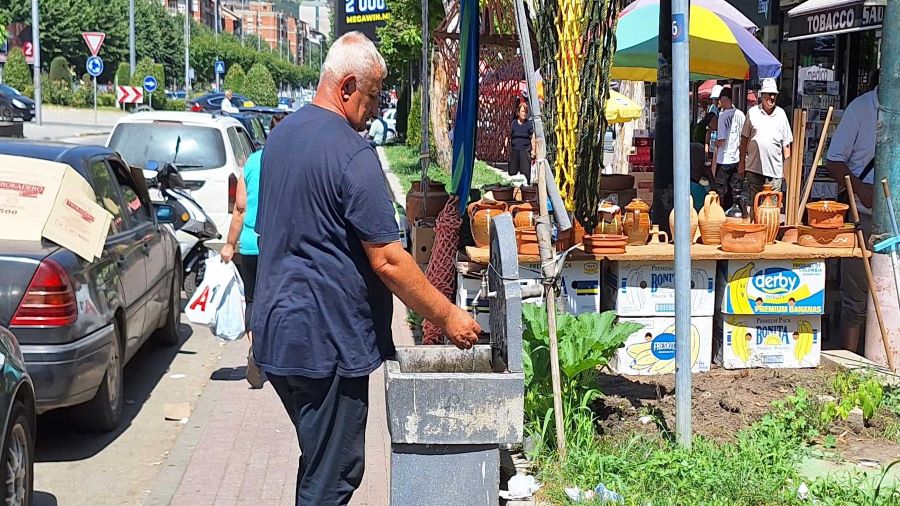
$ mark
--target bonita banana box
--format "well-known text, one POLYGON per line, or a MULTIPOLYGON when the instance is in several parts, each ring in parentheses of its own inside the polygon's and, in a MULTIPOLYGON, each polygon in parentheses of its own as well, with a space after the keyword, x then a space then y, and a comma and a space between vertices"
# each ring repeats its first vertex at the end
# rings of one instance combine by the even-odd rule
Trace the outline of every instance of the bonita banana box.
POLYGON ((765 316, 751 315, 723 315, 722 333, 716 356, 716 363, 727 369, 756 368, 810 368, 819 366, 822 336, 821 329, 821 317, 817 315, 795 316, 769 315, 765 316))
MULTIPOLYGON (((618 349, 610 366, 619 374, 632 375, 649 375, 674 373, 676 369, 675 352, 675 317, 649 317, 645 318, 621 317, 621 321, 635 322, 644 325, 644 328, 628 337, 623 348, 618 349)), ((710 368, 713 324, 713 316, 691 318, 691 337, 692 373, 708 372, 710 368)))
POLYGON ((794 260, 734 260, 725 262, 726 266, 720 273, 719 285, 722 290, 722 312, 728 314, 751 315, 819 315, 824 313, 825 275, 825 265, 823 261, 794 260))
MULTIPOLYGON (((630 261, 609 261, 604 265, 603 308, 615 310, 619 316, 672 316, 675 311, 675 279, 674 262, 660 262, 654 263, 630 261)), ((692 261, 691 285, 691 316, 713 316, 715 307, 716 261, 692 261)))

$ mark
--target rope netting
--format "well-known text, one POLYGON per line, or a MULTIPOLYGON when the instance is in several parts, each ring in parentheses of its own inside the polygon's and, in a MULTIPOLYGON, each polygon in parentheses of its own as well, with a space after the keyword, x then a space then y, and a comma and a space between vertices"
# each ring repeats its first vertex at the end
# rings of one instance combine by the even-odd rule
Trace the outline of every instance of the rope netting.
MULTIPOLYGON (((431 255, 426 272, 426 277, 443 295, 452 300, 455 291, 456 269, 455 259, 457 246, 459 241, 459 231, 463 221, 458 210, 458 198, 450 198, 438 216, 435 228, 435 240, 431 255)), ((438 326, 426 320, 423 326, 423 344, 444 344, 444 336, 438 326)))

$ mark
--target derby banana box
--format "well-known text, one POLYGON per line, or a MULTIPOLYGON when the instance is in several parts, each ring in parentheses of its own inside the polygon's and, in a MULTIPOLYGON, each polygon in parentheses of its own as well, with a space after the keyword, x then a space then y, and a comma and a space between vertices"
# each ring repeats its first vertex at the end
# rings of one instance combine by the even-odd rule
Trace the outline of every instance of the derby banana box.
POLYGON ((715 359, 716 363, 727 369, 758 368, 808 368, 817 367, 820 363, 821 341, 821 316, 817 315, 794 316, 774 315, 723 315, 722 331, 715 359))
MULTIPOLYGON (((653 263, 633 261, 607 261, 604 267, 603 286, 603 308, 615 310, 619 316, 673 316, 675 311, 675 277, 674 262, 661 262, 653 263)), ((716 261, 692 261, 691 284, 691 315, 703 317, 713 316, 715 308, 716 261)))
POLYGON ((753 315, 820 315, 824 313, 825 295, 825 265, 824 261, 798 260, 733 260, 724 262, 725 268, 719 270, 719 282, 722 312, 726 314, 753 315))
MULTIPOLYGON (((618 349, 610 367, 618 373, 626 375, 650 375, 674 373, 676 369, 675 352, 675 317, 649 317, 645 318, 623 317, 619 321, 635 322, 644 325, 642 329, 628 337, 623 348, 618 349)), ((706 372, 710 371, 713 322, 713 316, 691 317, 691 337, 692 373, 706 372)))
MULTIPOLYGON (((601 308, 600 300, 601 296, 600 278, 601 266, 600 261, 592 261, 577 260, 565 262, 560 275, 561 280, 562 296, 565 300, 567 312, 574 314, 579 314, 587 312, 599 312, 601 308)), ((520 278, 539 278, 540 264, 520 264, 520 278)))

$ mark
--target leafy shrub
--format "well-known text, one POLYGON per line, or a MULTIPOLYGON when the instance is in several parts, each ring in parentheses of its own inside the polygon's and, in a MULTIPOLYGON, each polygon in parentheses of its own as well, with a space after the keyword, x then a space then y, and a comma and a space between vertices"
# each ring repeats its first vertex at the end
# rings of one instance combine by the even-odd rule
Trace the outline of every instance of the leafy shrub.
POLYGON ((107 107, 112 107, 116 105, 116 98, 115 94, 111 93, 99 93, 98 96, 98 106, 107 107))
POLYGON ((74 90, 71 96, 71 106, 78 108, 93 108, 93 86, 87 86, 83 85, 74 90))
POLYGON ((34 99, 34 87, 31 85, 27 85, 22 91, 21 89, 21 93, 27 97, 34 99))
POLYGON ((184 112, 186 105, 186 101, 182 99, 170 99, 166 101, 165 110, 170 111, 179 111, 184 112))
POLYGON ((421 100, 421 94, 417 89, 413 94, 411 107, 409 113, 407 121, 406 144, 411 147, 419 149, 422 141, 421 113, 422 115, 421 100))
POLYGON ((51 61, 49 73, 49 79, 52 81, 65 81, 67 82, 71 80, 71 71, 68 62, 64 56, 57 56, 51 61))
MULTIPOLYGON (((611 311, 600 313, 585 313, 580 315, 560 314, 557 318, 557 330, 565 429, 567 433, 567 439, 589 439, 594 437, 592 403, 601 393, 596 387, 598 368, 607 365, 617 349, 623 346, 627 338, 644 326, 631 322, 616 323, 616 314, 611 311)), ((525 375, 525 421, 530 435, 536 439, 538 453, 554 445, 553 401, 547 317, 545 308, 527 303, 523 308, 523 367, 525 375)))
POLYGON ((277 106, 278 103, 277 90, 275 83, 268 69, 263 64, 255 64, 250 70, 245 79, 245 89, 247 97, 258 105, 265 106, 277 106))
POLYGON ((235 63, 229 68, 224 80, 224 89, 228 90, 229 89, 237 94, 246 95, 245 89, 246 83, 246 75, 243 69, 239 63, 235 63))
MULTIPOLYGON (((152 104, 154 109, 159 110, 164 110, 166 106, 165 85, 165 74, 163 65, 154 63, 150 58, 143 58, 138 62, 133 76, 131 80, 131 85, 142 88, 145 76, 151 75, 156 78, 158 85, 157 89, 152 94, 152 104)), ((149 95, 145 90, 144 95, 145 103, 149 103, 149 95)))
POLYGON ((62 81, 52 81, 45 78, 42 90, 42 99, 48 103, 55 105, 68 106, 72 105, 73 97, 73 91, 70 83, 62 81))
POLYGON ((10 50, 7 56, 7 60, 4 67, 3 77, 6 84, 21 91, 27 87, 32 85, 32 79, 31 70, 27 63, 21 48, 16 47, 10 50))
POLYGON ((130 64, 126 62, 121 62, 118 66, 115 74, 117 83, 123 85, 129 83, 131 78, 130 73, 130 64))

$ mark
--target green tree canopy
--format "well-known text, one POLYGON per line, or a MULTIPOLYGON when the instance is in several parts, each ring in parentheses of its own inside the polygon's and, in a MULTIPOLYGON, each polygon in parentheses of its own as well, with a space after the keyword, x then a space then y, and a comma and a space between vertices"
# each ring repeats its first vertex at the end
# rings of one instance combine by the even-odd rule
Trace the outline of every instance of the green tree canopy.
POLYGON ((248 98, 260 105, 267 106, 277 106, 278 102, 277 91, 274 80, 268 69, 262 64, 256 64, 250 70, 245 79, 245 88, 248 98))
POLYGON ((9 85, 17 89, 22 92, 28 87, 32 85, 32 77, 30 68, 21 49, 22 48, 13 48, 8 54, 6 63, 4 67, 4 81, 9 85))
MULTIPOLYGON (((420 0, 387 0, 387 5, 391 12, 391 18, 386 26, 377 28, 376 32, 379 39, 379 51, 385 59, 389 73, 402 73, 406 71, 410 62, 421 61, 422 27, 422 12, 420 0)), ((438 26, 444 16, 444 8, 441 0, 429 0, 429 26, 433 29, 438 26)))
POLYGON ((118 66, 115 74, 116 82, 120 84, 124 85, 130 82, 131 78, 130 73, 130 64, 127 62, 121 62, 118 66))
POLYGON ((224 81, 224 89, 229 89, 238 94, 245 95, 245 80, 246 76, 242 66, 238 63, 236 63, 230 67, 227 72, 224 81))
MULTIPOLYGON (((165 71, 163 65, 155 62, 148 58, 142 58, 137 64, 131 83, 132 86, 142 87, 144 78, 149 75, 154 76, 159 84, 156 90, 152 94, 152 100, 153 108, 161 110, 165 108, 165 104, 166 100, 164 82, 165 84, 165 71)), ((145 101, 149 101, 145 96, 145 101)))

